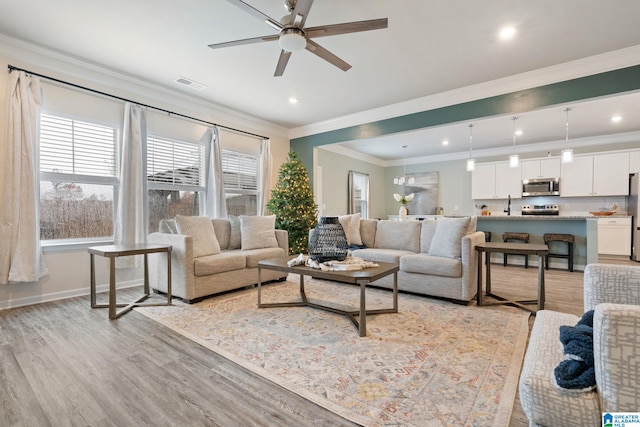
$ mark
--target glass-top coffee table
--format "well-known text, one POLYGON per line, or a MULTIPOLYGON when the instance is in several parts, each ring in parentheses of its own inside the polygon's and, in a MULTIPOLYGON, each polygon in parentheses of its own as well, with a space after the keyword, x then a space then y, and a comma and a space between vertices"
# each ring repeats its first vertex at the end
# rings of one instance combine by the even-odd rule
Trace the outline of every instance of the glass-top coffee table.
POLYGON ((352 271, 324 271, 300 265, 290 267, 287 263, 291 258, 284 257, 276 259, 258 261, 258 308, 277 307, 297 307, 306 306, 347 316, 358 330, 361 337, 366 337, 366 315, 393 313, 398 313, 398 290, 397 273, 400 267, 396 264, 378 262, 379 267, 373 267, 352 271), (360 285, 360 299, 359 310, 343 310, 309 301, 305 295, 304 280, 305 275, 316 278, 356 285, 360 285), (300 278, 300 290, 301 302, 265 303, 261 303, 261 273, 262 269, 298 274, 300 278), (392 308, 384 309, 366 310, 366 285, 390 274, 394 274, 393 299, 392 308))

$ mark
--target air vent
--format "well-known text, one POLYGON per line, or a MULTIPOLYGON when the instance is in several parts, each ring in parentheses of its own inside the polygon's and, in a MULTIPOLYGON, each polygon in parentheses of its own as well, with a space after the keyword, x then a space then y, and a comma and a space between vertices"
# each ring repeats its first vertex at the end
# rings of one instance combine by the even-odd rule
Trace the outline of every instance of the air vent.
POLYGON ((207 86, 203 84, 194 81, 185 77, 181 76, 174 81, 177 83, 186 86, 190 88, 198 91, 202 91, 207 88, 207 86))

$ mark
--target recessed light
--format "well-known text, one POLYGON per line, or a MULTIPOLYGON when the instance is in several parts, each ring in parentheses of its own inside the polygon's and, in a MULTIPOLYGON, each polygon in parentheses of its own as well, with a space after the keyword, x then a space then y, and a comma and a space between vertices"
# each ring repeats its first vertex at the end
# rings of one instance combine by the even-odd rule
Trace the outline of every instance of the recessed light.
POLYGON ((617 123, 621 121, 622 119, 623 118, 619 115, 615 115, 613 116, 612 116, 611 120, 613 123, 617 123))
POLYGON ((446 139, 445 138, 442 142, 443 147, 444 146, 447 146, 449 143, 450 142, 446 139))
POLYGON ((499 35, 500 39, 504 40, 508 40, 514 37, 516 33, 516 28, 512 26, 505 26, 499 31, 499 35))
POLYGON ((294 105, 298 103, 298 99, 295 97, 290 97, 288 100, 290 104, 294 104, 294 105))

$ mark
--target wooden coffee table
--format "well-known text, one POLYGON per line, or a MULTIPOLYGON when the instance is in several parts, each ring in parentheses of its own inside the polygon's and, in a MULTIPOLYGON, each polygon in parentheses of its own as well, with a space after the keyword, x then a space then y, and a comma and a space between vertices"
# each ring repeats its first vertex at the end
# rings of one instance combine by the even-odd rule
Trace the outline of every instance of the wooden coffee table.
POLYGON ((358 330, 361 337, 366 336, 366 316, 368 315, 398 312, 398 292, 397 273, 400 267, 396 264, 379 262, 379 267, 374 267, 352 271, 324 271, 304 266, 296 266, 290 267, 286 264, 290 258, 282 258, 258 261, 258 308, 277 307, 297 307, 306 306, 347 316, 358 330), (304 280, 305 275, 327 280, 351 284, 360 285, 360 302, 358 310, 342 310, 315 302, 309 301, 305 295, 304 280), (300 291, 301 301, 297 302, 271 303, 261 303, 261 273, 262 269, 298 274, 300 278, 300 291), (386 309, 366 310, 366 285, 390 274, 394 274, 393 299, 393 307, 386 309), (358 321, 355 316, 360 317, 358 321))

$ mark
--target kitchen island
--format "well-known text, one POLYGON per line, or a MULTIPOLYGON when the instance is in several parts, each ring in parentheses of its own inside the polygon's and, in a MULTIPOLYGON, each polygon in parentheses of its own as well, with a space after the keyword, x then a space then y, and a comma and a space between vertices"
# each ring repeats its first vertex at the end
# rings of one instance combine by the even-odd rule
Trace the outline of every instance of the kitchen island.
MULTIPOLYGON (((513 215, 509 216, 503 215, 490 216, 478 216, 477 231, 492 232, 492 241, 497 242, 502 241, 502 234, 508 231, 530 233, 530 243, 537 244, 544 244, 543 237, 544 233, 556 233, 571 234, 575 235, 574 252, 574 265, 575 269, 582 271, 587 264, 598 262, 598 218, 593 216, 559 216, 513 215)), ((550 258, 549 263, 551 268, 567 269, 567 261, 550 258)), ((494 254, 491 262, 502 262, 502 255, 494 254)), ((509 263, 515 264, 519 263, 524 264, 523 260, 515 258, 510 258, 509 263)), ((537 259, 531 258, 532 265, 537 265, 537 259)))

